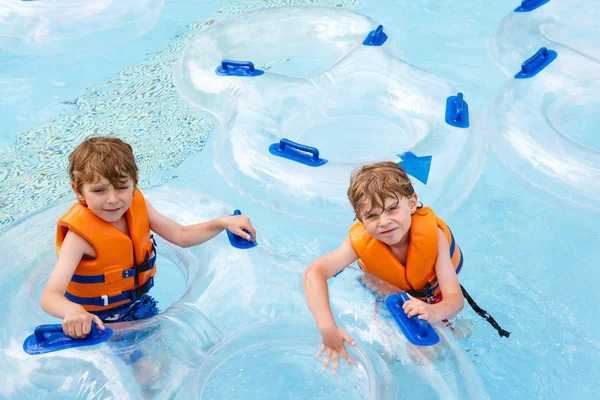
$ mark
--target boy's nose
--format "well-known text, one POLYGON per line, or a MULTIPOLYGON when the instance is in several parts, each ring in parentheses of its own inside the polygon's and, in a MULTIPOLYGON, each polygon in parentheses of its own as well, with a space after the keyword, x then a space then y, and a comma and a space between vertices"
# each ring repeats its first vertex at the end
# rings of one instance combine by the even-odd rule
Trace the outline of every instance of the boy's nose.
POLYGON ((379 218, 379 224, 380 226, 384 226, 388 224, 390 222, 390 218, 387 216, 385 212, 381 214, 379 218))
POLYGON ((109 190, 109 192, 107 198, 107 202, 109 203, 113 203, 117 202, 118 198, 114 190, 109 190))

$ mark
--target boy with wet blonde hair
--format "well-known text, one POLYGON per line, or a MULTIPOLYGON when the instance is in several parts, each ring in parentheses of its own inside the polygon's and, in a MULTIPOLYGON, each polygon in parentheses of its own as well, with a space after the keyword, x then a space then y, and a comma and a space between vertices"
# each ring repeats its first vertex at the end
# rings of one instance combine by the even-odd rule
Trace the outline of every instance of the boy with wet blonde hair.
POLYGON ((158 313, 156 302, 148 293, 154 283, 156 251, 151 231, 173 244, 183 247, 195 246, 209 240, 226 229, 247 239, 257 237, 248 216, 224 216, 210 221, 188 226, 183 226, 161 214, 145 199, 138 187, 138 170, 131 146, 118 138, 108 137, 98 137, 85 140, 70 154, 68 170, 72 188, 79 200, 57 223, 57 244, 58 260, 43 291, 40 302, 44 312, 63 320, 62 324, 65 334, 79 339, 90 333, 92 321, 103 331, 105 322, 127 321, 148 318, 158 313))
POLYGON ((327 280, 357 260, 362 269, 407 292, 410 298, 403 307, 408 317, 416 316, 431 323, 443 320, 459 312, 464 304, 457 273, 462 265, 462 255, 457 247, 451 256, 450 241, 451 233, 444 222, 436 216, 431 209, 418 206, 418 198, 408 176, 401 166, 392 162, 382 162, 364 166, 352 173, 348 197, 358 220, 350 230, 350 234, 338 248, 324 255, 309 265, 304 275, 303 282, 307 302, 322 336, 322 346, 316 356, 326 353, 323 370, 331 360, 334 374, 339 367, 340 353, 350 365, 350 359, 343 342, 354 345, 354 340, 336 324, 330 309, 327 280))

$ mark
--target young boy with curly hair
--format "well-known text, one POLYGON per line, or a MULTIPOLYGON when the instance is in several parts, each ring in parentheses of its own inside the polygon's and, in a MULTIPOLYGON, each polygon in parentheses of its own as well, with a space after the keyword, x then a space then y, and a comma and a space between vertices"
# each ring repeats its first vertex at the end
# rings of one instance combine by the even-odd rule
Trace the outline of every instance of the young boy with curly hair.
POLYGON ((357 260, 363 270, 409 293, 410 300, 404 303, 403 308, 408 317, 416 316, 431 323, 444 320, 460 311, 464 305, 463 296, 457 275, 462 266, 462 254, 446 224, 431 209, 418 205, 418 198, 408 176, 401 166, 392 162, 383 162, 364 166, 352 174, 348 197, 358 220, 350 229, 350 234, 338 248, 324 255, 309 265, 303 279, 304 288, 307 302, 322 336, 322 346, 317 356, 326 353, 323 369, 331 360, 334 372, 338 369, 340 353, 350 364, 350 358, 345 348, 344 342, 354 345, 352 338, 335 323, 330 307, 327 280, 357 260))
POLYGON ((127 321, 148 318, 158 313, 156 302, 148 293, 154 284, 156 250, 151 231, 173 244, 183 247, 195 246, 209 240, 226 229, 247 239, 256 239, 255 231, 247 216, 224 216, 210 221, 188 226, 183 226, 161 214, 144 198, 141 191, 137 188, 138 170, 131 146, 118 138, 97 137, 85 140, 70 154, 68 170, 72 188, 79 200, 58 221, 56 237, 58 260, 42 293, 40 302, 44 311, 55 317, 63 319, 62 326, 65 333, 74 338, 81 338, 90 333, 92 321, 103 331, 105 322, 127 321))

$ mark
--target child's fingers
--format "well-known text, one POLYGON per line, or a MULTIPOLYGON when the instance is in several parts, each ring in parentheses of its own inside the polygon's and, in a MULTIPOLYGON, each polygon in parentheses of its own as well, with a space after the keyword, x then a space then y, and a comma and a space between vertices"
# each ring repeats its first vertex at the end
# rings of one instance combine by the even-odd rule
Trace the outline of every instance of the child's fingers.
POLYGON ((333 355, 332 368, 332 372, 334 375, 337 371, 339 367, 339 355, 338 353, 334 353, 333 355))
POLYGON ((73 329, 72 325, 68 324, 63 321, 62 325, 63 329, 63 332, 67 335, 71 337, 75 336, 74 335, 73 329))
POLYGON ((330 361, 332 355, 332 351, 328 349, 327 352, 322 368, 322 370, 326 370, 327 367, 330 361))
POLYGON ((236 227, 235 229, 231 229, 231 230, 234 234, 243 238, 247 240, 251 240, 251 235, 243 230, 243 226, 239 226, 241 227, 236 227))
POLYGON ((316 358, 320 358, 320 357, 325 350, 326 350, 326 346, 324 345, 322 345, 320 349, 315 356, 316 358))
POLYGON ((418 307, 408 307, 404 310, 406 314, 409 318, 421 313, 418 307))
POLYGON ((100 330, 104 330, 105 328, 104 324, 98 316, 94 315, 92 317, 93 322, 97 325, 97 326, 100 330))
POLYGON ((82 324, 82 334, 83 336, 87 336, 90 333, 91 329, 92 320, 90 320, 89 323, 87 321, 83 321, 82 324))
POLYGON ((83 336, 83 326, 85 323, 85 321, 78 321, 75 325, 75 337, 78 338, 82 338, 83 336))
POLYGON ((344 348, 341 353, 342 353, 342 355, 347 362, 350 367, 352 363, 352 362, 351 358, 348 353, 346 349, 344 348))
POLYGON ((256 241, 256 232, 251 223, 249 221, 248 224, 245 228, 251 235, 251 239, 254 241, 256 241))
POLYGON ((356 345, 355 344, 354 340, 345 332, 343 332, 342 337, 343 340, 352 346, 356 345))

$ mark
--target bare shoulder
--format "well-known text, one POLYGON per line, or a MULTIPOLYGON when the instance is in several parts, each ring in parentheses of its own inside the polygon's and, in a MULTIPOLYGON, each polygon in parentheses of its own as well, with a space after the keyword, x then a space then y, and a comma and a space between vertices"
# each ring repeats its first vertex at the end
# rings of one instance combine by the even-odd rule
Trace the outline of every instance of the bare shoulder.
POLYGON ((448 240, 445 234, 440 227, 437 228, 438 244, 438 248, 442 248, 444 249, 449 248, 448 241, 448 240))
POLYGON ((349 258, 350 259, 354 259, 350 262, 352 262, 358 259, 358 256, 352 245, 351 239, 348 235, 341 244, 338 250, 341 254, 339 255, 342 255, 349 258))
POLYGON ((86 255, 92 258, 96 258, 96 253, 94 247, 85 239, 74 231, 69 230, 66 235, 60 250, 60 254, 67 252, 71 254, 75 254, 86 255))

